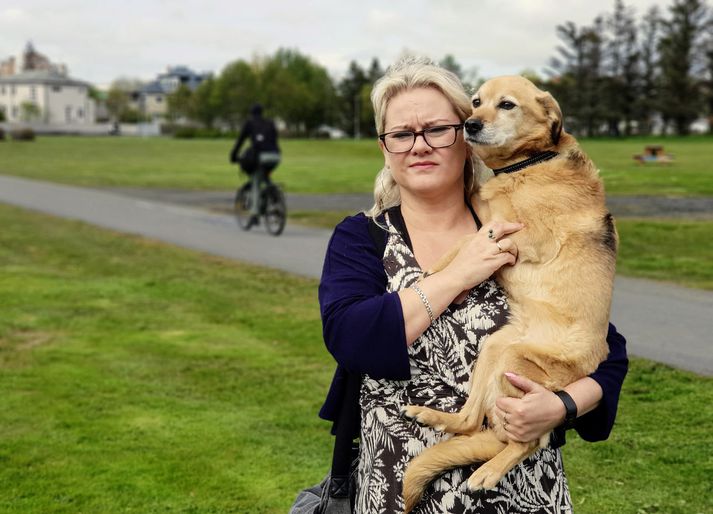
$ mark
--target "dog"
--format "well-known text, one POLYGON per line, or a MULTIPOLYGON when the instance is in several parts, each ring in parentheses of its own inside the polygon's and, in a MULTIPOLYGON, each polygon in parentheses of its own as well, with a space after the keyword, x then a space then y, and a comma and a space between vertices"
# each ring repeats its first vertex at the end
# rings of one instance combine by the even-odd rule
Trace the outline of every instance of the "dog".
MULTIPOLYGON (((522 397, 524 393, 508 382, 503 373, 511 372, 527 377, 554 392, 593 372, 609 353, 606 341, 614 278, 618 237, 611 214, 607 211, 603 184, 593 163, 579 147, 574 137, 564 131, 561 110, 554 98, 523 77, 507 76, 486 81, 472 98, 472 115, 465 123, 465 136, 477 155, 496 175, 481 185, 473 200, 483 221, 519 221, 525 228, 508 236, 517 246, 516 265, 502 267, 495 275, 509 297, 509 322, 485 340, 472 375, 469 397, 459 413, 446 413, 420 406, 405 406, 403 415, 456 436, 428 448, 408 465, 404 478, 405 513, 412 511, 429 483, 444 470, 477 462, 485 462, 467 479, 470 490, 493 488, 509 470, 549 442, 549 433, 530 443, 510 441, 494 407, 497 398, 504 396, 522 397)), ((426 274, 436 273, 448 264, 465 241, 461 242, 426 274)))

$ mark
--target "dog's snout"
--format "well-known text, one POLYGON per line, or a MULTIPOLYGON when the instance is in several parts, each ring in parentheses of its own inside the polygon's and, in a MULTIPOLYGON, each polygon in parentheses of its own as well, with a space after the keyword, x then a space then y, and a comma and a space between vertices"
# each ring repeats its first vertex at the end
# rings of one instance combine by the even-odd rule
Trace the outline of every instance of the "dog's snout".
POLYGON ((471 135, 475 135, 483 128, 483 124, 481 120, 477 119, 469 119, 464 124, 466 132, 471 135))

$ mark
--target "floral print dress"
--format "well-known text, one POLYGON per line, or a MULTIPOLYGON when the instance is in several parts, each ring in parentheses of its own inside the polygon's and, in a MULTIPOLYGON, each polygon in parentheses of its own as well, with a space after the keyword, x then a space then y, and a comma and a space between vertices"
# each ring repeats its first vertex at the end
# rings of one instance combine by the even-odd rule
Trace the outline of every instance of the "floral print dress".
MULTIPOLYGON (((472 370, 481 346, 488 336, 505 323, 508 306, 505 295, 494 280, 489 280, 472 289, 464 301, 445 310, 409 349, 411 380, 399 381, 363 377, 360 398, 362 416, 360 454, 357 481, 356 511, 360 514, 403 513, 402 483, 404 471, 409 461, 427 448, 450 436, 401 417, 400 410, 404 405, 419 404, 450 412, 457 412, 466 401, 472 370)), ((474 492, 467 490, 467 479, 477 466, 449 470, 432 482, 414 513, 420 514, 465 513, 571 513, 571 503, 559 449, 546 448, 539 451, 509 472, 494 489, 474 492)), ((401 214, 392 210, 384 218, 390 231, 383 259, 389 293, 408 287, 417 280, 422 272, 403 236, 390 221, 391 216, 401 214)))

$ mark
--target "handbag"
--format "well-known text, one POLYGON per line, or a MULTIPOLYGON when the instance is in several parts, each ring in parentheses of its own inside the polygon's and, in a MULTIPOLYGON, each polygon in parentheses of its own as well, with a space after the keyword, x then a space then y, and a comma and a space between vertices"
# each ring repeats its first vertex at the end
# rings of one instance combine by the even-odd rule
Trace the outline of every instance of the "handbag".
POLYGON ((362 376, 348 372, 344 397, 335 426, 335 440, 332 459, 331 471, 320 483, 299 492, 288 514, 352 514, 356 490, 356 475, 358 463, 358 444, 353 441, 353 428, 360 416, 358 399, 362 376))

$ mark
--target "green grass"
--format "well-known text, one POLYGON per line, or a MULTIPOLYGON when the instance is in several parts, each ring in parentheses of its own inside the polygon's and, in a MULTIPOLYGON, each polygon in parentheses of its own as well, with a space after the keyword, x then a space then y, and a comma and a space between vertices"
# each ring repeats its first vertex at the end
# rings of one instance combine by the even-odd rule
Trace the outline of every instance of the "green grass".
MULTIPOLYGON (((331 448, 327 424, 315 418, 334 367, 321 341, 315 282, 247 265, 0 205, 0 305, 0 512, 14 514, 135 512, 236 513, 285 513, 299 488, 318 482, 328 466, 331 448)), ((577 513, 711 513, 713 380, 642 360, 635 360, 624 388, 617 426, 609 442, 588 445, 570 435, 565 461, 577 513)))
POLYGON ((616 222, 620 237, 620 245, 617 266, 617 273, 630 276, 675 282, 682 285, 704 289, 713 290, 713 221, 651 220, 622 219, 618 218, 616 222))
MULTIPOLYGON (((0 143, 0 173, 88 186, 122 186, 195 189, 232 189, 242 179, 237 176, 236 167, 228 164, 228 154, 232 146, 230 140, 182 140, 159 138, 40 137, 33 143, 10 142, 0 143)), ((608 194, 676 195, 680 196, 713 195, 713 168, 709 165, 713 151, 713 136, 696 136, 687 138, 633 138, 620 140, 600 139, 583 140, 582 145, 602 171, 608 194), (646 144, 660 143, 677 158, 671 166, 640 165, 633 162, 632 155, 641 153, 646 144)), ((281 141, 284 158, 274 177, 290 192, 335 193, 372 192, 374 176, 384 162, 375 140, 350 141, 304 140, 286 140, 281 141)))

